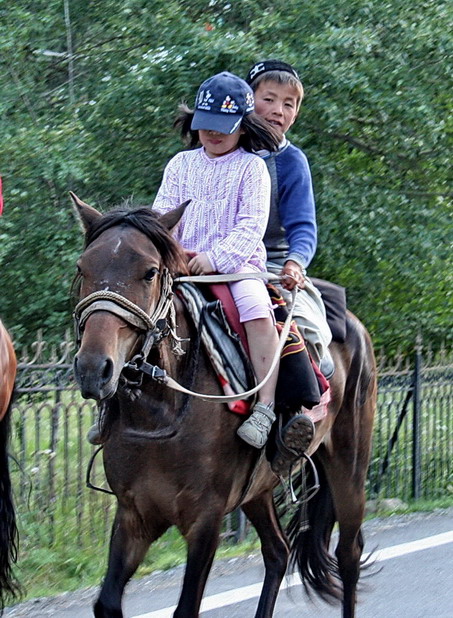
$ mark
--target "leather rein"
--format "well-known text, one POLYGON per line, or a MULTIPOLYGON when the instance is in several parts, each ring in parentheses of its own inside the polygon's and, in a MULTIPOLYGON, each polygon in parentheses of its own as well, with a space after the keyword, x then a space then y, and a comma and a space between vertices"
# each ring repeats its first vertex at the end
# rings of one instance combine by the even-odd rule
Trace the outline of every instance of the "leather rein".
MULTIPOLYGON (((230 396, 198 393, 187 389, 174 380, 164 369, 147 362, 147 358, 152 347, 168 336, 172 341, 172 348, 175 355, 184 355, 181 345, 182 340, 176 334, 176 318, 173 300, 173 285, 180 282, 203 283, 213 283, 230 282, 245 279, 258 279, 279 281, 280 277, 272 273, 248 273, 190 276, 183 276, 173 279, 166 267, 159 273, 161 290, 158 302, 150 316, 135 304, 120 294, 106 290, 97 291, 87 296, 76 305, 73 315, 75 324, 77 345, 80 344, 85 324, 90 315, 96 311, 106 311, 119 317, 132 326, 144 332, 145 336, 140 352, 124 365, 123 371, 130 370, 147 375, 153 379, 177 391, 206 400, 221 402, 231 402, 246 398, 258 392, 271 376, 278 362, 289 332, 292 319, 295 295, 297 291, 297 287, 292 290, 292 305, 280 334, 278 347, 267 375, 260 383, 250 390, 230 396)), ((122 378, 129 384, 136 384, 122 373, 122 378)))

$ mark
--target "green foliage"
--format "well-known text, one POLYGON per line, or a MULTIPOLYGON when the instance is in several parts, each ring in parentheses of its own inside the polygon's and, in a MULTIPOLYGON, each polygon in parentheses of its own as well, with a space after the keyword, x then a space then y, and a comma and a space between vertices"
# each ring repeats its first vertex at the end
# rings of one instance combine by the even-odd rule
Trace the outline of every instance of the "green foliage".
POLYGON ((5 212, 0 221, 1 313, 17 340, 29 341, 40 326, 57 339, 70 322, 69 290, 82 238, 69 209, 68 190, 75 190, 83 199, 105 209, 131 196, 138 203, 151 204, 166 162, 182 145, 171 127, 178 102, 192 102, 198 84, 209 75, 225 68, 244 75, 252 62, 265 57, 280 57, 298 66, 307 94, 299 119, 288 137, 307 152, 313 171, 320 232, 319 249, 310 273, 347 285, 350 306, 370 329, 376 345, 391 354, 399 347, 410 349, 418 329, 437 346, 447 336, 452 298, 451 191, 448 186, 449 153, 447 140, 451 82, 447 59, 451 53, 450 14, 447 1, 417 0, 413 3, 370 0, 303 2, 292 0, 229 2, 222 0, 165 1, 113 0, 91 3, 67 0, 69 23, 61 1, 31 2, 20 0, 0 10, 0 114, 2 121, 2 154, 0 170, 4 182, 5 212))

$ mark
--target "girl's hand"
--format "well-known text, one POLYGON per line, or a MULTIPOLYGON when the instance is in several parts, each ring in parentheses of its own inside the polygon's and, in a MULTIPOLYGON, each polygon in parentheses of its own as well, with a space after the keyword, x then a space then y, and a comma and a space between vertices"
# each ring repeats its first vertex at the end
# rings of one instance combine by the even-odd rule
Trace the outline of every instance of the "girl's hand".
POLYGON ((200 253, 196 255, 189 261, 188 266, 191 273, 195 275, 208 274, 212 273, 213 269, 209 259, 205 253, 200 253))
POLYGON ((288 290, 292 290, 296 285, 303 290, 304 284, 304 276, 301 267, 295 262, 289 259, 285 264, 280 274, 282 278, 281 284, 283 288, 288 290))
POLYGON ((196 251, 195 251, 184 249, 184 253, 186 257, 186 261, 189 263, 190 260, 198 255, 196 251))

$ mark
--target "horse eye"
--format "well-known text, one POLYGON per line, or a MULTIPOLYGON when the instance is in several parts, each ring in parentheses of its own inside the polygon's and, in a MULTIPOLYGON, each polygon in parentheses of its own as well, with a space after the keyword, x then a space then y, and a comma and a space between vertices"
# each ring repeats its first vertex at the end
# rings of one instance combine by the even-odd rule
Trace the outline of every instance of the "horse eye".
POLYGON ((145 280, 147 281, 151 281, 158 272, 158 269, 156 268, 150 268, 152 269, 148 270, 144 277, 145 280))

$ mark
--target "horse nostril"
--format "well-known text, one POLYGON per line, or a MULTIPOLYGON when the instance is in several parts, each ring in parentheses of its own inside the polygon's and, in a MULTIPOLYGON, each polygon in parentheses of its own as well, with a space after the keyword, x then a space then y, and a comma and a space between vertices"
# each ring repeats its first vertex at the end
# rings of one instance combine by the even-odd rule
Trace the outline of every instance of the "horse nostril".
POLYGON ((104 382, 104 383, 108 383, 111 379, 113 374, 113 363, 111 359, 106 359, 105 362, 104 368, 102 374, 102 378, 104 382))

